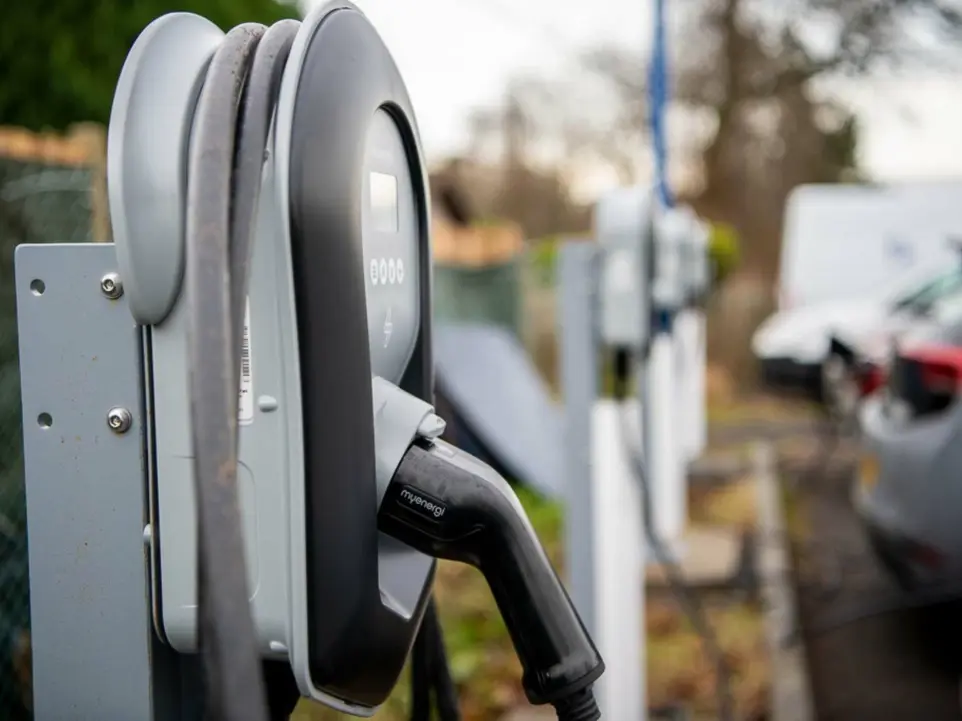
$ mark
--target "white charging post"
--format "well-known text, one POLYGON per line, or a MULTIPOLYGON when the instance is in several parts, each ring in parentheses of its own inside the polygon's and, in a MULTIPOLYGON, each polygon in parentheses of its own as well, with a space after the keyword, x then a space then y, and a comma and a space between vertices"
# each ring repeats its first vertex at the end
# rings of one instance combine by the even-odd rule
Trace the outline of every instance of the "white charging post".
POLYGON ((659 210, 655 226, 652 295, 652 335, 648 363, 643 368, 643 384, 642 402, 644 417, 651 429, 645 449, 653 506, 651 518, 655 526, 654 531, 666 550, 676 556, 687 517, 686 469, 683 436, 686 414, 678 396, 679 369, 677 365, 675 324, 685 299, 684 262, 685 227, 677 211, 659 210))
POLYGON ((707 247, 696 232, 701 226, 688 208, 661 209, 648 188, 636 187, 615 190, 599 200, 595 215, 596 243, 570 242, 561 249, 559 288, 562 386, 565 400, 565 428, 568 573, 573 597, 608 666, 596 689, 604 719, 646 719, 644 608, 645 567, 655 559, 647 550, 641 490, 631 456, 641 453, 651 495, 653 529, 665 549, 677 559, 687 516, 686 466, 704 438, 688 428, 704 417, 703 362, 680 337, 690 331, 677 326, 680 316, 692 311, 684 320, 696 327, 704 322, 691 300, 703 293, 698 257, 707 247), (602 348, 628 349, 635 358, 639 400, 626 402, 599 398, 602 348), (681 369, 678 350, 686 362, 681 369))
POLYGON ((675 328, 678 402, 683 414, 681 429, 684 460, 690 464, 703 453, 707 444, 707 398, 706 393, 707 347, 706 320, 703 303, 711 284, 709 254, 709 226, 698 218, 687 206, 673 211, 684 215, 683 253, 682 258, 685 283, 685 298, 683 306, 676 319, 675 328))

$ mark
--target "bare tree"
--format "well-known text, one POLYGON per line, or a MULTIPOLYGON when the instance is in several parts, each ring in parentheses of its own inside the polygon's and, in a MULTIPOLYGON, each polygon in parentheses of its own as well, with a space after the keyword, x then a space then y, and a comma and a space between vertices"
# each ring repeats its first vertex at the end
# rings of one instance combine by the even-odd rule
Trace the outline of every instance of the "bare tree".
POLYGON ((576 145, 567 138, 571 115, 566 104, 567 96, 552 82, 538 77, 521 77, 513 79, 504 92, 500 103, 475 110, 468 118, 469 144, 461 182, 482 216, 495 216, 519 222, 531 238, 559 232, 584 232, 588 225, 588 213, 571 199, 567 179, 576 145))
MULTIPOLYGON (((673 6, 686 13, 681 33, 673 43, 673 103, 708 119, 707 129, 687 152, 700 168, 701 184, 689 199, 704 216, 730 224, 738 230, 746 272, 770 281, 778 268, 784 203, 792 189, 801 183, 846 181, 858 177, 855 159, 859 125, 852 113, 819 95, 816 81, 840 75, 861 76, 924 64, 957 65, 961 55, 954 49, 962 35, 962 2, 949 0, 697 0, 673 6)), ((612 135, 615 153, 645 140, 647 119, 645 57, 618 48, 604 47, 591 51, 580 63, 619 99, 612 135)), ((712 355, 733 370, 750 367, 747 339, 724 321, 722 309, 712 347, 712 355)), ((610 159, 603 134, 593 139, 599 155, 610 159)))
MULTIPOLYGON (((694 0, 678 7, 686 14, 673 65, 673 102, 706 118, 705 129, 695 135, 687 152, 701 169, 701 187, 696 200, 705 214, 732 223, 742 232, 748 258, 769 273, 777 262, 777 240, 784 198, 797 183, 853 178, 858 123, 848 112, 814 93, 813 80, 837 74, 862 74, 923 62, 954 62, 952 42, 962 36, 962 0, 694 0)), ((635 182, 648 164, 646 57, 620 48, 600 47, 585 54, 561 81, 532 77, 518 78, 507 87, 501 104, 479 110, 469 121, 473 141, 468 152, 476 161, 499 166, 501 199, 480 204, 517 220, 531 215, 535 184, 544 192, 546 177, 570 178, 583 171, 587 161, 606 164, 623 183, 635 182)))
MULTIPOLYGON (((714 126, 700 149, 703 183, 700 201, 707 213, 736 224, 750 246, 748 256, 769 272, 777 260, 777 237, 785 195, 798 183, 844 179, 852 176, 857 124, 850 114, 814 94, 811 80, 836 74, 861 74, 924 62, 951 63, 960 60, 951 41, 962 38, 962 3, 950 0, 700 0, 685 7, 683 38, 675 44, 685 52, 675 54, 674 101, 710 115, 714 126)), ((643 135, 646 119, 646 75, 638 70, 642 60, 628 51, 605 47, 590 52, 583 63, 621 98, 617 130, 643 135)))

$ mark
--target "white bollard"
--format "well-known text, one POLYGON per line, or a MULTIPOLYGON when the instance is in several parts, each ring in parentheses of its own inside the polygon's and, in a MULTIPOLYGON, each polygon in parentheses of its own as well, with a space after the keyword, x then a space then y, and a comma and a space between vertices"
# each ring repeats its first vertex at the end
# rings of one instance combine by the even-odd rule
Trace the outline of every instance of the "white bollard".
POLYGON ((644 610, 645 592, 645 542, 641 509, 642 496, 627 452, 638 453, 638 447, 624 442, 626 422, 634 440, 638 438, 638 407, 636 403, 621 404, 606 400, 596 402, 592 419, 592 495, 594 544, 594 605, 597 624, 592 636, 606 664, 606 671, 595 685, 595 692, 603 718, 613 721, 646 719, 644 610))
POLYGON ((674 330, 676 349, 676 400, 679 410, 677 422, 681 439, 683 463, 691 463, 704 452, 707 441, 706 385, 706 353, 705 316, 700 310, 686 309, 679 314, 676 320, 674 330))
POLYGON ((706 451, 708 442, 707 385, 707 320, 703 310, 695 310, 692 321, 694 371, 691 388, 694 417, 692 428, 694 454, 692 460, 702 455, 706 451))
POLYGON ((650 430, 646 429, 646 455, 651 454, 646 465, 651 475, 649 481, 652 498, 652 520, 655 532, 667 549, 677 552, 686 525, 687 513, 687 488, 682 435, 679 421, 681 417, 676 385, 675 346, 673 334, 659 333, 653 337, 646 375, 644 399, 650 399, 652 404, 645 417, 651 424, 650 430))

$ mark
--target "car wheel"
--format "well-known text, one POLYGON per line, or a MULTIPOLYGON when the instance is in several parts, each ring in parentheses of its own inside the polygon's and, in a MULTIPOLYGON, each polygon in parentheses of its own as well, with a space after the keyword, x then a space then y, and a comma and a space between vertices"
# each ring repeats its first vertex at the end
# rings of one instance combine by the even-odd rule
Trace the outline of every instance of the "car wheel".
POLYGON ((824 402, 827 409, 832 416, 846 427, 853 423, 856 416, 861 394, 854 370, 849 362, 843 356, 832 352, 822 365, 822 381, 824 402))
POLYGON ((832 353, 823 361, 821 368, 821 379, 823 391, 823 395, 826 404, 829 408, 834 409, 845 376, 847 372, 845 359, 838 354, 832 353))

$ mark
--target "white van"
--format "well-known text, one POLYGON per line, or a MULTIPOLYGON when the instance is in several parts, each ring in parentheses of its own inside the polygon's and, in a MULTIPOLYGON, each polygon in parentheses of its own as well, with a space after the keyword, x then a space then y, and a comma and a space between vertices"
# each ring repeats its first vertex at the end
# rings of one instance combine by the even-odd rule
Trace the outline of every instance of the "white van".
POLYGON ((859 185, 836 184, 803 185, 793 191, 786 204, 778 288, 778 311, 832 301, 868 298, 921 277, 947 263, 956 263, 962 236, 962 181, 859 185))
POLYGON ((958 264, 962 237, 962 181, 904 183, 885 185, 808 185, 797 188, 787 201, 777 299, 777 312, 760 326, 752 340, 753 351, 760 362, 765 380, 773 385, 796 386, 820 396, 823 366, 830 353, 833 333, 859 333, 863 324, 877 325, 888 312, 893 300, 958 264))

